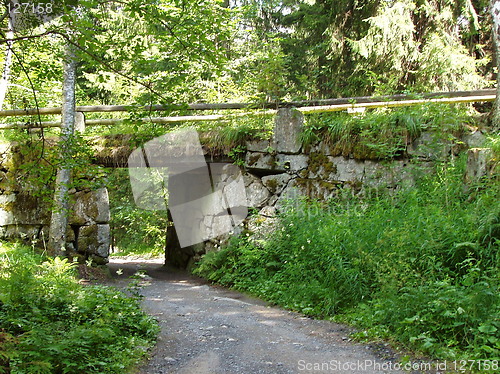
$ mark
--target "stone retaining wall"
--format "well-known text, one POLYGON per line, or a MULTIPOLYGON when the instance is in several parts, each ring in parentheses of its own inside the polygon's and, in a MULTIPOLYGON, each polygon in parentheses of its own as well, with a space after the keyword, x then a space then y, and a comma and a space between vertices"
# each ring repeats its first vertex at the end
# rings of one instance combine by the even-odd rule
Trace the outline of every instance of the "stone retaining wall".
MULTIPOLYGON (((399 158, 388 161, 357 159, 351 154, 344 154, 323 139, 304 148, 297 139, 302 130, 304 121, 301 113, 293 109, 280 109, 275 121, 274 138, 269 141, 247 141, 244 164, 241 168, 247 196, 247 204, 252 214, 245 224, 247 229, 265 234, 275 220, 276 213, 288 201, 302 196, 322 200, 328 200, 345 193, 362 194, 374 189, 396 189, 406 185, 412 185, 419 176, 428 172, 436 160, 443 160, 469 148, 469 165, 466 180, 472 181, 493 172, 488 162, 489 151, 478 149, 483 145, 485 138, 479 130, 452 141, 431 132, 423 133, 418 139, 408 140, 405 151, 399 158)), ((42 246, 48 239, 48 230, 50 219, 49 205, 19 183, 19 167, 23 162, 19 150, 10 145, 0 145, 0 238, 10 238, 19 237, 42 246)), ((94 190, 72 190, 70 220, 67 232, 67 248, 69 256, 76 256, 84 260, 91 259, 98 263, 106 263, 109 252, 110 232, 109 222, 110 216, 108 194, 105 188, 94 190)), ((179 248, 172 233, 167 234, 174 244, 166 250, 171 262, 180 267, 189 266, 204 253, 215 249, 240 229, 239 225, 233 233, 186 248, 179 248)))
MULTIPOLYGON (((22 171, 19 167, 25 162, 24 158, 18 146, 14 145, 2 144, 0 148, 0 238, 7 239, 15 239, 19 238, 28 243, 44 248, 48 240, 51 212, 49 208, 50 203, 28 187, 20 183, 22 171)), ((70 194, 70 206, 69 223, 66 234, 67 248, 69 257, 77 257, 81 260, 92 260, 98 264, 106 264, 109 253, 110 233, 109 221, 110 216, 108 192, 106 188, 100 188, 92 191, 88 189, 82 190, 71 189, 70 194)))
MULTIPOLYGON (((356 159, 351 155, 339 155, 340 151, 322 139, 304 149, 297 140, 304 121, 301 113, 292 109, 280 109, 275 122, 274 139, 267 141, 255 141, 247 142, 245 160, 242 170, 247 194, 248 206, 254 214, 246 221, 246 228, 263 239, 269 233, 276 218, 276 212, 280 210, 284 204, 300 197, 306 197, 326 201, 344 193, 363 194, 377 189, 390 190, 413 185, 416 179, 432 170, 434 163, 455 156, 469 148, 482 146, 486 137, 478 130, 453 141, 431 132, 422 133, 419 138, 408 141, 404 155, 392 160, 366 160, 356 159)), ((469 154, 469 170, 465 180, 472 180, 491 172, 486 165, 487 151, 470 149, 469 154)), ((188 250, 192 257, 190 264, 194 263, 206 251, 214 250, 228 239, 227 235, 188 250)))

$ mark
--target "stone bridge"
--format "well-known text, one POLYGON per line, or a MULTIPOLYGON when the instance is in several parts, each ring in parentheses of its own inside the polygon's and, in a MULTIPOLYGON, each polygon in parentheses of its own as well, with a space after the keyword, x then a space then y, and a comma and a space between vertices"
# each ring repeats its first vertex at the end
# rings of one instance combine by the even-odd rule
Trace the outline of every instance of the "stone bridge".
MULTIPOLYGON (((276 213, 288 202, 302 196, 322 200, 335 199, 340 193, 366 193, 371 190, 382 189, 394 189, 406 184, 410 185, 436 161, 470 148, 481 147, 485 137, 478 131, 468 134, 454 142, 444 140, 434 133, 424 133, 417 139, 408 139, 405 152, 396 159, 382 162, 375 158, 346 153, 322 139, 305 148, 298 140, 298 135, 302 130, 304 120, 301 113, 291 108, 279 109, 275 120, 274 137, 268 141, 247 141, 242 170, 247 197, 247 206, 253 208, 254 213, 246 222, 247 229, 264 234, 275 219, 276 213)), ((16 182, 15 165, 23 162, 22 157, 12 152, 12 147, 4 146, 0 151, 0 237, 8 238, 17 237, 43 245, 47 238, 50 213, 46 204, 32 193, 23 189, 16 182)), ((70 222, 67 232, 67 248, 69 255, 93 260, 97 263, 106 263, 109 252, 110 229, 109 224, 110 215, 107 189, 101 188, 93 191, 89 190, 71 191, 71 205, 70 222)), ((94 139, 95 163, 107 167, 127 167, 127 160, 133 149, 127 142, 127 138, 122 136, 94 139)), ((188 267, 204 253, 214 249, 227 239, 227 235, 181 249, 173 231, 169 231, 165 260, 176 267, 188 267)), ((472 156, 470 178, 478 178, 489 171, 483 156, 476 150, 470 152, 472 156)), ((225 153, 212 153, 205 148, 205 158, 208 163, 234 162, 225 153)))

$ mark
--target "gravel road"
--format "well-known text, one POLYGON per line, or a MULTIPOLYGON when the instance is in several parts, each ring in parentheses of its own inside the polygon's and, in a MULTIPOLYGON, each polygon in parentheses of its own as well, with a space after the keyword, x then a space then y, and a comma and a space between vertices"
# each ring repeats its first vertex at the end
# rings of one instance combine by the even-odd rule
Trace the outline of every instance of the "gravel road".
POLYGON ((189 374, 221 373, 242 374, 326 373, 361 373, 365 374, 394 372, 395 361, 390 361, 394 357, 389 349, 383 345, 373 346, 352 343, 348 338, 350 331, 348 327, 326 321, 310 319, 299 314, 268 305, 264 302, 224 288, 211 286, 188 274, 165 269, 161 260, 136 260, 112 259, 109 265, 118 285, 126 284, 130 275, 142 269, 147 275, 141 280, 144 308, 159 321, 161 328, 159 339, 150 359, 139 370, 137 374, 153 374, 170 373, 189 374), (124 270, 122 275, 115 274, 118 269, 124 270))

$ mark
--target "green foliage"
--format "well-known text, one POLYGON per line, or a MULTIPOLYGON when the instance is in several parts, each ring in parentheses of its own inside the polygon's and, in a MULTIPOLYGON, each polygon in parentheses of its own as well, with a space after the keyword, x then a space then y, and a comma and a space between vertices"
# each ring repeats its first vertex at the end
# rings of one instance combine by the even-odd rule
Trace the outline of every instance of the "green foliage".
POLYGON ((488 83, 488 72, 492 73, 490 31, 487 1, 415 0, 353 2, 348 0, 328 1, 313 1, 293 0, 283 1, 268 0, 256 2, 245 2, 241 10, 241 29, 246 31, 237 33, 230 52, 235 62, 231 67, 235 81, 248 88, 263 87, 260 96, 291 98, 343 97, 400 92, 416 92, 444 90, 471 89, 482 87, 488 83), (274 86, 274 82, 279 82, 279 88, 274 86), (266 53, 272 53, 272 58, 267 57, 266 53), (245 74, 245 79, 239 78, 245 74))
MULTIPOLYGON (((79 62, 77 100, 79 104, 127 102, 131 103, 170 102, 184 102, 201 100, 215 94, 219 90, 214 82, 218 76, 224 56, 224 47, 232 26, 229 9, 220 6, 220 2, 216 0, 205 1, 201 3, 194 1, 161 0, 156 2, 131 0, 117 2, 104 2, 100 0, 79 1, 79 8, 67 7, 59 2, 54 3, 53 11, 61 15, 42 25, 16 30, 17 41, 13 44, 14 53, 11 82, 17 84, 8 92, 7 101, 11 108, 46 106, 56 106, 60 104, 63 46, 69 44, 73 45, 79 62)), ((3 22, 6 27, 6 17, 3 22)))
POLYGON ((245 159, 244 158, 246 153, 246 149, 244 146, 238 145, 229 151, 228 156, 232 158, 234 160, 234 164, 240 166, 244 166, 245 159))
POLYGON ((112 288, 101 286, 81 286, 74 277, 75 267, 65 259, 55 258, 45 259, 28 248, 2 243, 0 252, 0 372, 17 373, 123 373, 140 359, 155 340, 158 329, 157 324, 141 310, 137 299, 129 297, 112 288))
POLYGON ((498 253, 500 242, 498 227, 499 213, 498 208, 499 185, 491 182, 472 194, 464 192, 462 178, 465 161, 459 158, 452 163, 437 166, 435 175, 420 178, 415 187, 402 189, 390 195, 376 190, 371 193, 367 190, 364 198, 352 195, 347 189, 338 200, 325 204, 293 201, 281 217, 279 228, 267 241, 256 243, 251 236, 236 238, 218 252, 207 253, 195 271, 209 280, 250 292, 280 305, 314 316, 338 318, 352 323, 363 329, 363 334, 390 336, 404 344, 441 358, 498 358, 500 354, 498 331, 500 327, 500 257, 498 253))
POLYGON ((500 134, 495 134, 497 135, 490 135, 488 138, 488 142, 487 147, 491 148, 493 155, 493 159, 496 163, 500 162, 500 134))
POLYGON ((150 1, 128 0, 117 3, 98 0, 85 0, 77 10, 63 7, 62 16, 36 29, 18 31, 19 37, 26 35, 31 37, 15 41, 11 83, 5 104, 12 108, 59 105, 60 100, 62 73, 60 62, 65 44, 74 44, 79 62, 77 102, 81 104, 149 103, 250 101, 255 102, 388 93, 481 88, 490 83, 492 68, 490 29, 487 13, 488 7, 486 0, 374 1, 319 1, 287 0, 246 1, 235 4, 213 0, 203 2, 172 0, 150 1))
POLYGON ((389 159, 405 154, 408 143, 418 137, 425 130, 437 130, 441 137, 453 138, 463 132, 463 125, 474 122, 474 117, 466 106, 452 106, 448 104, 426 104, 421 106, 395 109, 379 109, 355 115, 348 114, 344 112, 324 113, 313 115, 309 115, 300 139, 305 146, 312 145, 320 139, 326 140, 330 144, 337 154, 347 156, 351 154, 356 158, 365 159, 389 159))
MULTIPOLYGON (((449 27, 460 27, 457 17, 468 17, 471 10, 477 18, 474 7, 463 8, 455 1, 430 1, 422 2, 410 0, 392 2, 382 2, 375 15, 364 20, 369 26, 366 33, 361 39, 348 42, 360 57, 356 71, 370 71, 376 78, 373 83, 382 92, 389 92, 402 89, 409 90, 412 85, 413 91, 473 89, 483 86, 486 82, 478 73, 475 59, 469 53, 463 44, 459 33, 451 33, 449 27)), ((463 31, 468 27, 461 24, 463 31)))
POLYGON ((8 168, 13 178, 8 182, 16 184, 25 191, 29 191, 34 196, 39 197, 50 206, 53 202, 53 190, 47 187, 53 186, 55 180, 57 169, 61 167, 72 168, 73 172, 72 178, 68 187, 75 190, 94 189, 104 186, 104 174, 102 168, 90 163, 94 152, 87 140, 77 133, 70 137, 65 144, 65 155, 61 153, 61 148, 56 142, 51 134, 28 134, 18 132, 10 135, 9 142, 14 151, 13 164, 8 168))
POLYGON ((113 169, 110 173, 108 179, 109 185, 114 187, 109 189, 109 195, 110 203, 112 236, 114 240, 113 244, 117 250, 113 255, 124 255, 161 256, 164 252, 166 229, 168 222, 167 212, 158 210, 152 211, 142 209, 137 207, 134 200, 129 180, 127 169, 113 169))

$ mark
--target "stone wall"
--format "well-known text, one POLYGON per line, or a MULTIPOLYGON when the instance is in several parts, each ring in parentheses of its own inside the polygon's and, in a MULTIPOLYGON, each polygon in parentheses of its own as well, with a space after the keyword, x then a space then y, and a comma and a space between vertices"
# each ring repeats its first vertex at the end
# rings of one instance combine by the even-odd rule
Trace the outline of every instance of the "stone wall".
MULTIPOLYGON (((19 147, 14 144, 0 144, 0 238, 7 239, 21 239, 28 243, 44 248, 48 240, 49 227, 51 215, 49 201, 28 185, 21 182, 23 171, 20 167, 26 160, 19 147)), ((79 190, 74 189, 70 190, 70 206, 69 223, 66 235, 68 256, 84 260, 92 259, 97 264, 106 264, 109 252, 110 232, 109 222, 110 216, 108 193, 107 188, 100 188, 93 191, 89 189, 79 190)))
MULTIPOLYGON (((381 189, 386 190, 393 190, 414 184, 416 179, 431 171, 435 162, 455 156, 469 148, 469 172, 475 179, 490 172, 486 164, 487 152, 471 149, 482 146, 486 137, 479 131, 468 133, 453 141, 436 133, 426 132, 416 139, 408 139, 405 152, 393 160, 357 159, 351 154, 343 155, 341 151, 324 140, 319 140, 314 144, 304 148, 297 140, 304 121, 301 113, 292 109, 280 109, 275 122, 274 139, 267 141, 255 141, 247 142, 245 160, 242 170, 244 176, 248 205, 254 213, 246 222, 246 228, 262 239, 268 234, 276 220, 276 212, 280 210, 287 201, 302 197, 306 197, 325 201, 345 193, 363 194, 381 189)), ((194 257, 191 263, 197 260, 202 253, 215 249, 227 240, 226 236, 208 242, 196 251, 192 251, 194 257)))
MULTIPOLYGON (((469 151, 469 165, 466 180, 472 181, 492 173, 492 167, 488 163, 489 151, 480 149, 486 138, 478 131, 472 132, 453 142, 432 132, 423 133, 418 139, 408 139, 405 150, 398 158, 388 161, 372 159, 362 159, 357 155, 345 153, 322 139, 304 148, 298 140, 298 136, 302 130, 304 120, 301 113, 293 109, 280 109, 275 121, 274 138, 269 141, 247 141, 244 164, 241 168, 247 197, 247 205, 253 214, 245 223, 245 227, 264 236, 272 227, 276 214, 286 202, 302 196, 322 200, 328 200, 345 193, 361 194, 378 189, 396 189, 406 185, 412 185, 419 176, 428 172, 436 160, 441 160, 464 151, 469 151)), ((20 172, 19 166, 23 164, 23 157, 15 145, 0 145, 0 238, 10 238, 19 237, 43 247, 48 238, 50 215, 49 205, 19 182, 20 172)), ((67 232, 67 253, 85 260, 91 259, 98 263, 106 263, 109 252, 110 229, 109 224, 110 216, 107 189, 102 188, 95 190, 72 190, 70 220, 67 232)), ((243 229, 239 225, 232 233, 189 247, 181 248, 173 233, 169 232, 167 236, 172 244, 166 251, 171 263, 178 267, 189 267, 205 252, 216 249, 232 235, 243 229)), ((213 157, 205 155, 209 163, 213 157)))

